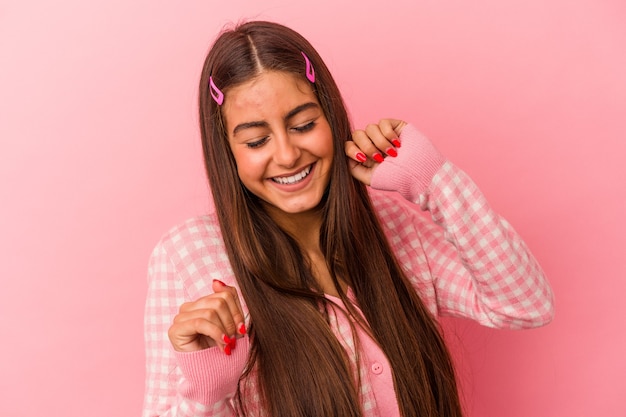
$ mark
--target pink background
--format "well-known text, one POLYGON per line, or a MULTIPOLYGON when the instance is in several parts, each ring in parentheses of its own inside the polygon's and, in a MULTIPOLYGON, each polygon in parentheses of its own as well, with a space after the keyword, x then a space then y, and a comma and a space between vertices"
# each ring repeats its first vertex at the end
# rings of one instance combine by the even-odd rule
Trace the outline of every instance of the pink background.
POLYGON ((181 1, 129 0, 0 1, 0 280, 0 416, 129 416, 141 414, 144 370, 142 323, 147 258, 158 237, 172 225, 210 208, 201 160, 196 112, 197 79, 206 50, 223 24, 247 17, 275 20, 294 27, 314 43, 337 77, 357 126, 389 116, 405 118, 420 127, 446 155, 473 176, 495 207, 516 226, 545 268, 556 294, 556 319, 548 328, 519 332, 490 330, 464 321, 445 322, 460 368, 469 416, 625 416, 626 278, 624 214, 626 207, 626 5, 622 0, 404 1, 181 1))

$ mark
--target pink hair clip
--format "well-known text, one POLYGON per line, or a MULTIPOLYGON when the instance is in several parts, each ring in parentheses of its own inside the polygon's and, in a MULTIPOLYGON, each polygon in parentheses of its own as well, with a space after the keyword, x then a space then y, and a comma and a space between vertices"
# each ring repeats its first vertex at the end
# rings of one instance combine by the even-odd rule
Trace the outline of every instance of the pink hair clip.
POLYGON ((315 83, 315 72, 313 67, 308 57, 305 53, 301 51, 306 63, 306 76, 308 80, 312 83, 315 83))
POLYGON ((210 76, 209 81, 209 87, 210 93, 212 97, 218 105, 222 106, 224 99, 224 95, 222 91, 216 86, 212 78, 212 76, 210 76))

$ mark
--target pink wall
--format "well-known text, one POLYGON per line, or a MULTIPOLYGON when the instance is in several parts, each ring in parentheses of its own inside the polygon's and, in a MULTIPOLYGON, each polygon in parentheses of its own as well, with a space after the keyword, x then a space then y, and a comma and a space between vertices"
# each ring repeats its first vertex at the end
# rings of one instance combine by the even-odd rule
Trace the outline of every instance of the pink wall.
POLYGON ((309 3, 284 1, 60 1, 4 1, 0 3, 0 252, 1 256, 0 325, 0 416, 128 416, 140 414, 143 385, 142 317, 147 256, 158 238, 169 226, 209 208, 197 134, 195 102, 197 77, 206 49, 223 23, 245 17, 260 17, 287 23, 300 31, 317 46, 338 79, 358 126, 388 115, 412 120, 454 161, 472 175, 495 206, 518 228, 546 269, 557 295, 557 315, 550 327, 524 332, 496 331, 461 322, 446 323, 459 360, 470 416, 625 416, 626 335, 624 326, 626 281, 624 212, 626 208, 626 8, 621 0, 352 1, 348 6, 329 0, 309 3))

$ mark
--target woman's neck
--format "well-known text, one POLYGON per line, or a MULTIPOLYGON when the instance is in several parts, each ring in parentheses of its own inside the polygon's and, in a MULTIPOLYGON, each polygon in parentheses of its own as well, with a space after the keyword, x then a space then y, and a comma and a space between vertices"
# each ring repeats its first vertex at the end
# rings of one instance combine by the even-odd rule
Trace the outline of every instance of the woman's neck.
POLYGON ((320 230, 322 222, 322 210, 315 210, 299 213, 286 213, 272 207, 268 207, 268 212, 272 218, 279 226, 296 240, 304 252, 319 251, 319 242, 320 230))
MULTIPOLYGON (((307 211, 303 213, 290 214, 280 211, 270 209, 269 210, 270 215, 278 225, 295 239, 298 243, 303 252, 308 258, 311 264, 312 272, 317 282, 319 287, 324 293, 339 297, 338 290, 334 284, 324 255, 320 247, 319 240, 322 221, 322 210, 307 211)), ((343 290, 346 291, 346 285, 340 281, 343 290)))

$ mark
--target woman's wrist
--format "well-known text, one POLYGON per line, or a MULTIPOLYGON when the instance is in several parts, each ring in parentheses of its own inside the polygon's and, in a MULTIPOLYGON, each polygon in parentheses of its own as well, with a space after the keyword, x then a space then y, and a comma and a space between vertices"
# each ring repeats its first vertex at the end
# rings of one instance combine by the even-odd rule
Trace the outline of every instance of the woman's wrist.
POLYGON ((445 162, 445 158, 427 138, 413 126, 409 124, 403 128, 400 136, 401 146, 395 158, 387 158, 374 170, 371 181, 372 188, 390 191, 397 191, 405 198, 413 201, 428 188, 435 174, 445 162))

